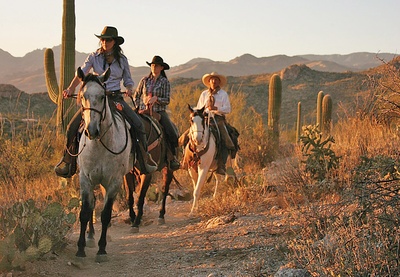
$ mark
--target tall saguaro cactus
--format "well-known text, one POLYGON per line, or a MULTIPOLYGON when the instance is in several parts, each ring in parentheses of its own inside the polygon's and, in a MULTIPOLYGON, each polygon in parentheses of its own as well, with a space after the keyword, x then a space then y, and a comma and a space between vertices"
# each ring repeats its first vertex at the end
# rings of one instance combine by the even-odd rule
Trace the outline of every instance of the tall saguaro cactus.
POLYGON ((317 98, 317 111, 316 122, 316 126, 317 124, 320 131, 322 127, 322 102, 324 95, 323 91, 319 91, 317 98))
POLYGON ((300 142, 301 128, 301 102, 298 102, 297 116, 296 129, 296 143, 299 143, 300 142))
POLYGON ((273 74, 270 80, 269 87, 269 91, 268 114, 268 127, 272 135, 273 142, 276 147, 279 145, 279 127, 280 113, 282 97, 282 84, 281 79, 278 74, 273 74))
POLYGON ((329 134, 331 130, 332 116, 332 99, 330 95, 328 94, 324 96, 322 102, 322 122, 321 131, 326 135, 328 135, 329 134))
POLYGON ((69 84, 74 77, 75 69, 75 5, 74 0, 63 0, 62 36, 60 66, 60 81, 58 86, 55 70, 53 49, 46 49, 44 56, 44 63, 46 83, 49 97, 57 106, 57 128, 59 132, 65 132, 68 123, 74 114, 76 110, 74 101, 71 99, 63 99, 62 92, 69 84))

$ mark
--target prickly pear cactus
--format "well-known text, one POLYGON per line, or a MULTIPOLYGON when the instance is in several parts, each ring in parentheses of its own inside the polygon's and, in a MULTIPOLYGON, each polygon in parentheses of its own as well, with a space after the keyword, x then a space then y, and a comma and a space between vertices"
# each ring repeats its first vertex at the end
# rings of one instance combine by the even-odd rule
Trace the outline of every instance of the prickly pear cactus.
POLYGON ((44 63, 46 83, 49 97, 57 106, 57 126, 59 131, 65 131, 67 125, 74 114, 76 112, 75 103, 72 99, 63 99, 62 92, 69 84, 74 77, 75 69, 75 5, 74 0, 63 0, 62 36, 60 69, 60 81, 58 86, 57 82, 54 61, 54 54, 52 49, 46 49, 44 57, 44 63))

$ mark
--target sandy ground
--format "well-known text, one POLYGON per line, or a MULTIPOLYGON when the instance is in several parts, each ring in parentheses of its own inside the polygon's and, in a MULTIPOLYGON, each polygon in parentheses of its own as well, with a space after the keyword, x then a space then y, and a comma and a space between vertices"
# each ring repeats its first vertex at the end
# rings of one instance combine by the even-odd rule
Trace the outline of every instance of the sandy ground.
MULTIPOLYGON (((102 263, 97 263, 95 259, 97 248, 86 248, 86 256, 84 264, 79 264, 75 258, 76 246, 78 231, 74 231, 69 238, 69 242, 65 250, 59 253, 49 253, 42 260, 27 264, 25 271, 13 271, 7 276, 83 276, 88 277, 113 276, 273 276, 285 262, 285 257, 282 251, 285 247, 284 238, 288 228, 283 220, 284 216, 276 212, 272 213, 268 211, 245 215, 236 215, 214 218, 207 221, 188 217, 191 203, 182 201, 171 201, 167 206, 166 225, 157 225, 158 207, 155 203, 150 203, 146 207, 143 223, 138 233, 133 233, 130 225, 125 222, 128 217, 127 211, 115 215, 112 220, 112 225, 109 230, 107 249, 109 261, 102 263)), ((100 225, 98 221, 95 225, 96 231, 96 246, 99 232, 100 225)))

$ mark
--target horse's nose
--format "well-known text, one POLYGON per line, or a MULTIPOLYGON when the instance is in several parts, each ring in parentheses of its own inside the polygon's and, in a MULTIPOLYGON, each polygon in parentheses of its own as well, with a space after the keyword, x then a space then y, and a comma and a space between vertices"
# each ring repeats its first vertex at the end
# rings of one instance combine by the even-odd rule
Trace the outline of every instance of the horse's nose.
POLYGON ((97 127, 93 125, 89 125, 87 129, 86 128, 86 133, 87 137, 91 140, 97 139, 98 138, 100 133, 98 128, 97 127))

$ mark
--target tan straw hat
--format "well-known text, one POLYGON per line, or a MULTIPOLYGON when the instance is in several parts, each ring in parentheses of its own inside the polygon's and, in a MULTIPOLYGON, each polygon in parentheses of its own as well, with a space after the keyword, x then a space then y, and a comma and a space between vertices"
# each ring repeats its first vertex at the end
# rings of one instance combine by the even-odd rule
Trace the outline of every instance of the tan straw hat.
POLYGON ((105 39, 110 38, 114 39, 117 44, 120 45, 124 43, 124 38, 120 36, 118 36, 118 30, 114 27, 109 26, 105 26, 103 30, 100 35, 94 35, 100 39, 105 39))
POLYGON ((203 83, 206 87, 210 87, 210 83, 209 82, 212 77, 217 77, 220 81, 220 87, 222 87, 226 85, 227 83, 227 78, 223 75, 221 75, 215 72, 210 73, 212 74, 206 74, 202 77, 202 81, 203 83))

